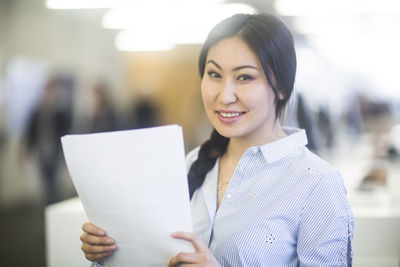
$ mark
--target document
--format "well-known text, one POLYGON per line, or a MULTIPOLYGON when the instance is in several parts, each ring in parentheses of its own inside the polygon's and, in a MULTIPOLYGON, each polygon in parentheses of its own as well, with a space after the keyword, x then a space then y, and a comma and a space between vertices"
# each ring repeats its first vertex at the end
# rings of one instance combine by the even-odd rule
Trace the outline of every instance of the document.
POLYGON ((193 252, 194 248, 189 242, 175 239, 171 237, 171 232, 182 231, 193 232, 185 160, 182 130, 178 125, 165 126, 143 129, 79 135, 68 135, 61 138, 66 163, 72 180, 89 220, 105 230, 115 241, 118 249, 105 261, 106 267, 157 266, 167 266, 168 261, 179 252, 193 252))

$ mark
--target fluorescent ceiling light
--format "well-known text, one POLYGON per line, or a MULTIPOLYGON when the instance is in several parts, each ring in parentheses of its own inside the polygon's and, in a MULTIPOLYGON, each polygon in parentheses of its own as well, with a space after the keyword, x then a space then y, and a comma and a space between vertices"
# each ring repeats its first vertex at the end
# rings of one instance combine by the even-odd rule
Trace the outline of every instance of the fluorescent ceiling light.
POLYGON ((222 4, 220 5, 199 5, 167 7, 160 9, 155 9, 152 7, 121 8, 108 10, 104 15, 102 23, 105 28, 112 29, 131 29, 147 27, 158 28, 156 27, 167 28, 197 28, 206 26, 214 25, 220 21, 237 13, 255 13, 255 9, 246 4, 222 4))
POLYGON ((353 13, 360 9, 359 0, 327 0, 323 1, 319 0, 305 0, 301 1, 291 0, 276 0, 274 5, 277 12, 282 15, 287 16, 299 16, 322 15, 349 14, 353 13))
POLYGON ((298 33, 309 35, 325 35, 336 36, 356 34, 361 34, 368 35, 380 33, 381 34, 390 34, 394 36, 398 36, 392 33, 397 32, 400 24, 400 17, 395 15, 376 15, 367 17, 361 16, 301 16, 292 18, 294 27, 298 33))
MULTIPOLYGON (((107 8, 130 7, 150 6, 155 7, 171 6, 188 5, 199 3, 200 2, 197 0, 141 0, 143 1, 138 0, 46 0, 46 7, 50 9, 86 9, 107 8)), ((224 0, 201 0, 201 4, 213 4, 222 3, 224 0)))
POLYGON ((152 51, 169 50, 173 48, 178 44, 198 44, 203 43, 209 31, 202 31, 199 29, 195 31, 185 30, 178 30, 158 31, 161 29, 147 29, 141 30, 137 29, 135 30, 124 30, 118 33, 115 44, 118 49, 124 51, 152 51))
POLYGON ((129 6, 129 0, 47 0, 46 3, 46 7, 50 9, 88 9, 103 8, 107 8, 120 7, 129 6))
POLYGON ((118 35, 116 42, 117 48, 124 51, 137 51, 147 47, 145 50, 149 50, 157 43, 164 47, 170 48, 177 44, 198 44, 203 43, 212 27, 220 21, 237 13, 255 13, 254 8, 244 4, 225 4, 223 5, 184 7, 171 7, 155 10, 151 8, 113 9, 108 11, 103 18, 103 26, 112 29, 126 29, 118 35))
POLYGON ((321 16, 332 15, 363 15, 386 14, 400 14, 400 1, 396 0, 323 0, 325 1, 317 0, 304 0, 300 1, 296 0, 276 0, 274 4, 276 10, 278 14, 286 16, 304 16, 317 15, 321 16))
POLYGON ((172 49, 175 45, 174 43, 167 39, 163 39, 150 35, 143 39, 139 39, 134 37, 132 39, 132 33, 127 31, 123 31, 118 34, 116 39, 115 44, 118 50, 123 51, 161 51, 168 50, 172 49))
POLYGON ((325 16, 321 17, 311 16, 302 16, 294 18, 294 27, 298 33, 309 35, 321 35, 325 34, 334 35, 339 35, 346 33, 359 33, 365 26, 365 21, 361 21, 355 17, 351 16, 337 17, 325 16))
POLYGON ((237 13, 255 13, 255 9, 246 4, 222 4, 224 0, 148 0, 144 1, 126 0, 46 0, 46 7, 54 9, 77 9, 100 8, 115 8, 108 11, 103 18, 102 24, 105 28, 112 29, 127 29, 119 33, 115 41, 117 48, 123 51, 134 51, 165 50, 170 49, 177 44, 191 44, 202 43, 213 26, 220 21, 237 13))

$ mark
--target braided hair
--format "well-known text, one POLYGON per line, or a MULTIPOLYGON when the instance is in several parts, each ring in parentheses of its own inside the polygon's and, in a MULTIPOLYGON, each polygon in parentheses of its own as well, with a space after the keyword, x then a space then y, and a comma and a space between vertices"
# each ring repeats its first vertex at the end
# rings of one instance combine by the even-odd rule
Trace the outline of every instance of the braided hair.
MULTIPOLYGON (((204 76, 206 61, 209 49, 220 41, 224 39, 236 36, 240 38, 257 54, 259 58, 268 83, 275 95, 275 110, 276 118, 280 118, 291 95, 293 88, 296 70, 296 57, 293 38, 290 32, 287 28, 279 19, 272 15, 266 14, 258 14, 254 15, 246 14, 238 14, 222 21, 213 28, 209 34, 201 50, 199 60, 199 67, 200 77, 204 76)), ((195 191, 202 185, 207 174, 214 166, 218 157, 220 157, 226 152, 229 142, 229 138, 224 137, 214 129, 209 140, 202 144, 199 151, 197 160, 191 165, 188 175, 189 189, 190 197, 192 197, 195 191)))

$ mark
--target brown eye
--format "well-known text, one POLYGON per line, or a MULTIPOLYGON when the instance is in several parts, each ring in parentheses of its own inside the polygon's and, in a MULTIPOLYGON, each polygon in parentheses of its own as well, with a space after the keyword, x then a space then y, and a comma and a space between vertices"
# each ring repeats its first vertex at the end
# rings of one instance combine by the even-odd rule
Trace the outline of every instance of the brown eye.
POLYGON ((240 75, 238 78, 239 81, 244 81, 253 80, 253 77, 249 75, 240 75))
POLYGON ((209 71, 208 74, 210 78, 215 79, 221 78, 221 75, 214 71, 209 71))

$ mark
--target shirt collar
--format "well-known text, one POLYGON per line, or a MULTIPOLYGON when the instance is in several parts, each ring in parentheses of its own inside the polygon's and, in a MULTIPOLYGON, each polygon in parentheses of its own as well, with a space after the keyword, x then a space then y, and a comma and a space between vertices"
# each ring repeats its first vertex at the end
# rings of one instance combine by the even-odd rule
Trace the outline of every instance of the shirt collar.
POLYGON ((280 159, 292 153, 299 148, 304 146, 308 143, 306 134, 304 129, 301 129, 289 127, 282 127, 287 136, 283 138, 277 140, 271 143, 268 143, 259 147, 263 155, 263 156, 267 163, 271 163, 280 159))

